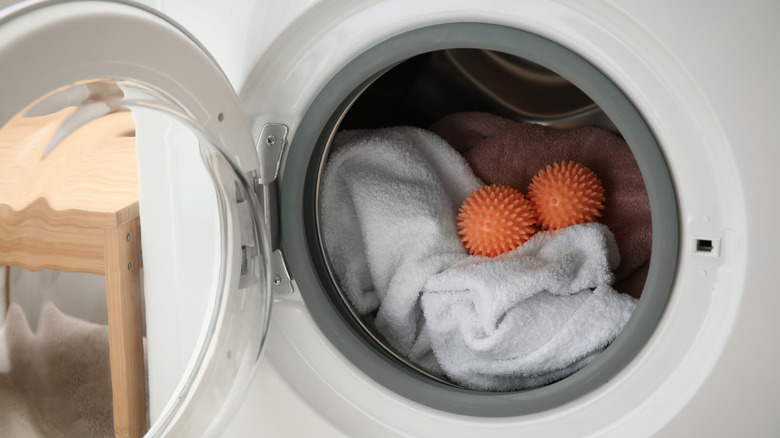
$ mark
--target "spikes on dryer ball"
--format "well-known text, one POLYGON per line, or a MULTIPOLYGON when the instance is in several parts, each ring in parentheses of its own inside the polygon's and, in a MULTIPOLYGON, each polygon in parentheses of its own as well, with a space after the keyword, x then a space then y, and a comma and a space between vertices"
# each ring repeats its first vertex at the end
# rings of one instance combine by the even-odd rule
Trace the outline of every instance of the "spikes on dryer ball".
POLYGON ((529 186, 528 197, 531 202, 541 230, 557 230, 571 225, 596 221, 604 207, 605 198, 602 183, 590 169, 583 165, 578 163, 564 161, 547 166, 536 175, 529 186))
POLYGON ((535 222, 530 203, 522 194, 513 188, 501 185, 489 185, 481 188, 471 194, 460 207, 457 219, 458 232, 465 247, 469 254, 493 257, 511 251, 526 242, 536 231, 535 222))

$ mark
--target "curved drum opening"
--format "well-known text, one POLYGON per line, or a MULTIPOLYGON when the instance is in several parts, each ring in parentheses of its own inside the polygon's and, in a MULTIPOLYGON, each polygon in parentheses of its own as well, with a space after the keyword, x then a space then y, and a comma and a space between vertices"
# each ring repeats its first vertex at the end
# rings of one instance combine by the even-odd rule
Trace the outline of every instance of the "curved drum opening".
MULTIPOLYGON (((660 245, 661 236, 677 238, 676 206, 668 172, 653 134, 622 91, 582 58, 552 42, 518 30, 482 24, 454 24, 421 29, 387 41, 361 55, 323 89, 297 132, 290 154, 304 153, 308 165, 302 202, 307 249, 313 260, 314 280, 297 271, 294 256, 290 266, 314 319, 349 359, 380 383, 407 397, 438 409, 462 414, 495 417, 538 412, 570 401, 607 382, 629 363, 649 337, 668 299, 676 261, 677 243, 660 245), (580 162, 592 170, 603 184, 606 200, 597 224, 578 224, 556 230, 541 229, 519 248, 493 258, 467 254, 458 236, 457 212, 465 197, 481 185, 502 184, 526 194, 536 172, 565 160, 580 162), (418 47, 432 33, 453 35, 442 47, 418 47), (307 151, 300 144, 314 137, 317 145, 307 151), (388 57, 384 46, 392 46, 398 53, 388 57), (477 184, 463 183, 473 177, 477 184)), ((282 224, 291 211, 284 193, 295 173, 287 172, 282 187, 282 224)), ((290 255, 297 243, 288 236, 283 243, 290 255)))

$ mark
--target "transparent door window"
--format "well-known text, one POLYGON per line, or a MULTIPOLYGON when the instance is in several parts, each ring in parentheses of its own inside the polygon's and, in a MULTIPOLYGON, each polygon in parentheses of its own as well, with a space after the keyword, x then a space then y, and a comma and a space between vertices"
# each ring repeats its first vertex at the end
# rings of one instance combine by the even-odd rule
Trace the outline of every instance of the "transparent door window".
MULTIPOLYGON (((271 303, 266 259, 269 252, 266 225, 259 223, 253 185, 214 139, 176 103, 150 86, 126 81, 96 79, 53 91, 21 111, 0 130, 0 260, 0 265, 33 277, 38 272, 70 272, 70 289, 83 289, 79 295, 52 288, 61 305, 53 304, 65 325, 87 325, 99 339, 74 333, 65 341, 100 352, 100 361, 85 362, 77 374, 111 398, 112 390, 127 397, 114 400, 114 410, 85 419, 86 406, 105 406, 105 400, 67 401, 73 388, 63 384, 63 393, 39 394, 50 400, 62 396, 63 415, 52 415, 44 408, 22 413, 42 420, 31 426, 53 431, 67 430, 70 422, 86 421, 99 431, 114 427, 111 422, 156 436, 192 436, 216 432, 252 376, 265 335, 271 303), (116 368, 121 359, 105 357, 110 346, 113 351, 126 350, 127 356, 141 356, 141 371, 116 368), (108 295, 107 328, 99 310, 71 316, 68 309, 92 306, 108 295), (135 408, 119 407, 127 402, 143 408, 143 418, 116 419, 135 408), (105 276, 105 285, 95 277, 105 276), (89 370, 93 364, 101 373, 89 370)), ((1 372, 15 377, 22 368, 20 360, 32 347, 9 337, 6 329, 4 343, 13 346, 0 353, 1 372)), ((18 317, 15 321, 37 340, 43 333, 18 317)), ((27 298, 28 314, 44 307, 42 294, 38 300, 27 298)), ((8 296, 11 307, 23 291, 12 284, 8 296)), ((38 397, 34 386, 12 397, 38 397)), ((47 365, 37 360, 42 373, 47 365)))

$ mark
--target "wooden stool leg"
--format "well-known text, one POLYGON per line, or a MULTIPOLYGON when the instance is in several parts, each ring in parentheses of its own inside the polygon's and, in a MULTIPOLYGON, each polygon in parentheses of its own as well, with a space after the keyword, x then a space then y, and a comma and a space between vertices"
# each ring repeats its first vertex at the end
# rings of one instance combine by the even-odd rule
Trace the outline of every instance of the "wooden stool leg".
POLYGON ((141 264, 140 247, 140 222, 137 218, 114 229, 106 229, 105 234, 105 274, 107 291, 110 358, 113 394, 114 429, 116 437, 127 438, 142 437, 146 430, 146 406, 142 333, 139 268, 141 264))

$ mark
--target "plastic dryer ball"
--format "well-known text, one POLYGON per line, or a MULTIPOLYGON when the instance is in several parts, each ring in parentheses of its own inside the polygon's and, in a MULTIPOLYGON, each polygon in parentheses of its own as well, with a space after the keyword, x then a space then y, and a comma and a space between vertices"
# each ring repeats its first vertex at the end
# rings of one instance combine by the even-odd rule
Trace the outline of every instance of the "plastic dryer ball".
POLYGON ((469 254, 493 257, 511 251, 524 243, 536 232, 535 221, 530 202, 519 192, 513 188, 501 185, 489 185, 481 188, 471 194, 464 202, 460 208, 457 218, 458 232, 465 247, 469 254))
POLYGON ((528 197, 531 202, 541 230, 557 230, 568 226, 582 223, 595 222, 604 208, 604 190, 601 182, 591 170, 584 165, 570 161, 565 161, 547 166, 536 175, 529 186, 528 197))

